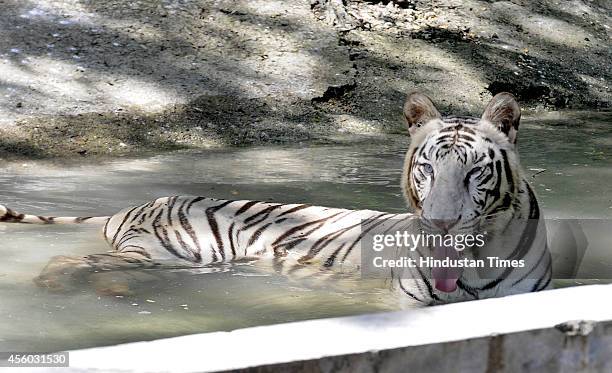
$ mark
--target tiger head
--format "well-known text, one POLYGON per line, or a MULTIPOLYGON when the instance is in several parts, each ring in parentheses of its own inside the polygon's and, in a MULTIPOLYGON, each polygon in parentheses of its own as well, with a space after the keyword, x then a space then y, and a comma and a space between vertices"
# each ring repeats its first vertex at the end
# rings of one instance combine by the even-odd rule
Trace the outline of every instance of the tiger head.
POLYGON ((501 224, 512 216, 516 203, 521 176, 515 144, 521 113, 515 97, 508 93, 497 94, 487 106, 481 118, 453 117, 442 117, 429 98, 421 93, 411 93, 404 106, 404 114, 412 141, 406 156, 402 186, 406 200, 420 218, 422 225, 430 230, 463 232, 476 230, 486 224, 501 224))
MULTIPOLYGON (((419 218, 418 222, 423 232, 444 235, 462 235, 486 232, 503 232, 505 228, 525 211, 526 199, 532 199, 524 183, 515 146, 521 113, 515 97, 508 93, 501 93, 492 98, 480 118, 460 117, 442 117, 430 99, 423 94, 413 93, 408 96, 404 109, 404 114, 412 140, 406 156, 402 184, 405 197, 419 218)), ((465 272, 459 269, 441 269, 431 268, 431 275, 436 289, 447 296, 467 281, 472 288, 481 280, 478 274, 465 272)), ((466 250, 460 251, 441 245, 434 245, 430 247, 433 259, 460 258, 474 259, 490 250, 466 250)))

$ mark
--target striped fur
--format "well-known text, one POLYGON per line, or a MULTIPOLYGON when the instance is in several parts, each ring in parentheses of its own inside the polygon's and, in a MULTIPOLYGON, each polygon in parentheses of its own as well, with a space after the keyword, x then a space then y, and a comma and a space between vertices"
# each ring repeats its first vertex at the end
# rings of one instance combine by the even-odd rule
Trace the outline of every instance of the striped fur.
POLYGON ((106 222, 110 219, 110 216, 92 217, 91 216, 85 217, 61 217, 45 216, 33 215, 18 213, 7 207, 0 204, 0 222, 32 224, 102 224, 106 222))
MULTIPOLYGON (((499 124, 491 121, 491 114, 480 118, 450 117, 442 118, 429 99, 421 95, 415 98, 410 95, 404 110, 412 139, 406 158, 402 184, 406 199, 416 213, 394 214, 369 210, 352 210, 297 204, 288 204, 240 200, 223 200, 201 197, 176 196, 162 198, 124 210, 110 217, 65 218, 24 215, 0 206, 0 221, 31 224, 102 223, 105 239, 114 251, 80 258, 58 257, 53 259, 36 281, 40 285, 55 289, 59 277, 67 273, 74 276, 102 269, 111 270, 162 265, 183 266, 200 266, 249 258, 273 257, 279 271, 290 275, 306 268, 316 268, 328 272, 355 272, 361 267, 361 241, 367 233, 393 230, 467 232, 485 229, 491 232, 492 242, 505 244, 504 257, 525 259, 530 265, 522 270, 506 269, 484 276, 476 270, 464 270, 452 291, 441 290, 438 280, 422 269, 389 270, 389 277, 404 300, 412 304, 431 304, 483 298, 546 289, 550 283, 551 272, 544 225, 535 195, 522 174, 514 146, 515 135, 511 140, 506 122, 499 124), (515 242, 506 242, 500 233, 509 229, 519 230, 515 242), (453 227, 439 223, 446 219, 453 219, 453 227)), ((462 255, 476 259, 482 252, 465 250, 462 255)), ((506 113, 515 113, 498 102, 494 103, 506 113)), ((422 255, 421 250, 406 255, 422 255)), ((507 119, 497 111, 497 118, 507 119)))

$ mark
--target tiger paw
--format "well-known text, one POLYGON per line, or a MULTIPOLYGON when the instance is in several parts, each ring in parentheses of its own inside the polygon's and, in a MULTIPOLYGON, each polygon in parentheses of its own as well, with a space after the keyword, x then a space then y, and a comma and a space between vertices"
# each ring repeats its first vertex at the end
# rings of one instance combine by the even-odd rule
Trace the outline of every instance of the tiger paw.
POLYGON ((123 279, 120 273, 96 273, 89 277, 92 286, 98 295, 109 296, 128 296, 133 294, 126 279, 123 279))
POLYGON ((54 292, 63 292, 73 290, 76 284, 75 280, 78 275, 90 268, 84 258, 61 256, 54 256, 45 267, 39 276, 33 279, 34 283, 38 286, 54 292))
POLYGON ((109 296, 127 296, 133 294, 130 289, 128 285, 123 283, 109 283, 107 284, 95 284, 94 286, 95 290, 98 295, 109 296))

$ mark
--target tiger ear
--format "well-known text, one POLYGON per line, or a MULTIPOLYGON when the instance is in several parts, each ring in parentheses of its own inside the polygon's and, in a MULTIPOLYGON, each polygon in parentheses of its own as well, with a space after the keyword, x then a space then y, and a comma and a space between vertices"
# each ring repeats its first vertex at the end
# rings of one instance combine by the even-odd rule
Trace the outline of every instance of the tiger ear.
POLYGON ((405 118, 410 135, 414 134, 418 128, 422 126, 431 120, 442 117, 429 97, 423 94, 417 92, 413 92, 407 96, 403 109, 404 118, 405 118))
POLYGON ((481 118, 490 122, 508 137, 509 141, 514 144, 516 142, 519 125, 521 114, 521 110, 515 97, 511 93, 503 92, 494 96, 488 104, 481 118))

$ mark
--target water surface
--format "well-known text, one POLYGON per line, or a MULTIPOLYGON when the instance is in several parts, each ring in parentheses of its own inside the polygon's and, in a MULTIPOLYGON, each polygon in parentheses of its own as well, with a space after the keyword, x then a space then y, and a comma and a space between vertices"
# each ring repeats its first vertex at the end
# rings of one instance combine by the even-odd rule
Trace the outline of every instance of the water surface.
MULTIPOLYGON (((258 269, 256 265, 248 263, 211 268, 199 272, 165 271, 129 274, 132 294, 121 297, 101 295, 86 286, 68 294, 53 294, 36 287, 31 280, 53 255, 85 255, 108 250, 96 226, 37 226, 0 224, 3 241, 0 251, 0 351, 48 351, 78 348, 275 323, 397 309, 397 304, 388 291, 354 281, 343 287, 307 286, 258 269)), ((400 212, 405 210, 399 184, 404 154, 408 146, 408 138, 399 136, 364 144, 345 146, 273 147, 177 153, 146 157, 78 162, 27 161, 5 164, 0 170, 0 201, 18 210, 44 215, 109 215, 127 206, 139 204, 158 197, 181 194, 233 199, 254 199, 400 212)), ((608 113, 587 117, 570 113, 562 116, 523 121, 519 143, 522 163, 548 217, 608 218, 612 216, 612 170, 610 166, 612 143, 608 113)), ((612 267, 612 257, 599 254, 586 259, 612 267)))

